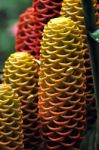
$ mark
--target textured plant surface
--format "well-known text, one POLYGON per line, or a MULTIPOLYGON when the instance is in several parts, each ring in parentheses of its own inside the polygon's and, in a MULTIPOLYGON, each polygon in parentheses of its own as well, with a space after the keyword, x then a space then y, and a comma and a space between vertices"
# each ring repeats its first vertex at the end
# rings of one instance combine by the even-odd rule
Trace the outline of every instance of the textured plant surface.
POLYGON ((22 116, 20 99, 19 99, 17 94, 15 94, 11 87, 9 85, 5 84, 0 84, 0 150, 23 150, 24 148, 23 142, 23 138, 22 121, 22 116))
POLYGON ((13 89, 17 92, 22 103, 22 106, 21 106, 23 113, 23 123, 24 135, 24 139, 25 149, 31 149, 29 150, 36 149, 37 149, 40 138, 39 131, 39 123, 37 115, 38 111, 37 107, 38 101, 37 95, 38 89, 38 76, 39 66, 33 56, 27 53, 21 52, 16 52, 18 53, 11 54, 11 55, 5 63, 4 71, 4 75, 3 78, 5 82, 11 85, 13 89))
POLYGON ((18 30, 16 40, 16 47, 17 51, 23 51, 31 53, 34 56, 38 59, 39 58, 40 44, 42 38, 42 34, 44 26, 50 19, 55 17, 59 16, 61 5, 62 0, 44 0, 35 0, 34 2, 33 0, 33 5, 32 7, 27 9, 20 17, 18 25, 18 30))
MULTIPOLYGON (((94 93, 93 80, 92 76, 90 60, 89 55, 89 49, 88 45, 87 38, 86 30, 84 20, 83 8, 82 5, 81 0, 63 0, 61 11, 61 15, 65 15, 67 18, 67 16, 71 17, 72 20, 76 21, 80 29, 83 39, 83 49, 84 57, 86 72, 85 71, 86 79, 86 93, 87 109, 87 120, 88 126, 96 120, 96 113, 95 102, 94 93)), ((94 4, 95 6, 95 1, 94 4)))
POLYGON ((44 142, 44 146, 45 150, 66 150, 66 149, 70 150, 75 148, 79 148, 79 145, 83 138, 85 127, 85 121, 86 123, 85 114, 86 110, 85 108, 86 104, 85 99, 85 92, 84 94, 85 86, 84 84, 85 80, 84 72, 85 72, 82 46, 82 39, 80 36, 80 31, 76 25, 70 18, 60 17, 55 19, 50 20, 48 24, 44 27, 43 39, 41 43, 41 59, 40 76, 39 83, 40 87, 39 92, 39 112, 41 128, 41 132, 42 138, 44 142))
POLYGON ((26 52, 30 53, 37 58, 39 58, 39 53, 37 45, 37 37, 36 24, 35 13, 33 7, 31 7, 27 9, 24 13, 20 15, 20 18, 18 24, 18 28, 16 40, 16 49, 17 51, 26 52))
POLYGON ((38 49, 40 52, 40 43, 42 39, 42 34, 44 27, 51 18, 54 18, 59 16, 61 7, 62 0, 57 0, 59 1, 55 0, 45 0, 47 1, 43 0, 36 0, 35 2, 34 0, 33 6, 36 12, 37 12, 36 16, 37 28, 38 37, 37 35, 38 41, 37 39, 38 43, 37 44, 39 49, 38 49))

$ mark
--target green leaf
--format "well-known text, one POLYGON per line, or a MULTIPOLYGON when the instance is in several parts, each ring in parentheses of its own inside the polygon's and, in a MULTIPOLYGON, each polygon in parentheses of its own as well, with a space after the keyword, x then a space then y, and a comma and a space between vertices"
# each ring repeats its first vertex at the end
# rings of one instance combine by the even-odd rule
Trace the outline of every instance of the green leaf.
POLYGON ((90 35, 95 41, 99 42, 99 29, 98 29, 92 33, 90 33, 90 35))

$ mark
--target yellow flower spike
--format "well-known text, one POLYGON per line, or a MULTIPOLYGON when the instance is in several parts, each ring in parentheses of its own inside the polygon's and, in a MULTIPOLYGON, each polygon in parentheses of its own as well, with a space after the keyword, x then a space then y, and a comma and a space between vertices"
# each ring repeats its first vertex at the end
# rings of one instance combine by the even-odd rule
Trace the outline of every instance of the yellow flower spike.
POLYGON ((85 92, 84 94, 85 88, 85 77, 84 75, 85 71, 83 55, 82 42, 82 38, 80 35, 80 31, 75 23, 70 18, 60 17, 59 18, 51 19, 45 27, 44 29, 43 38, 41 44, 41 63, 40 68, 39 87, 40 85, 39 92, 39 112, 41 128, 41 134, 44 141, 44 148, 48 150, 56 150, 63 149, 61 150, 70 149, 70 150, 79 149, 80 145, 79 145, 83 138, 84 133, 85 129, 86 117, 86 109, 85 92))
POLYGON ((38 89, 38 79, 39 65, 38 63, 32 55, 24 52, 17 52, 13 54, 11 54, 11 55, 5 63, 3 79, 4 81, 5 82, 11 85, 13 89, 17 92, 22 103, 22 106, 21 106, 23 113, 23 121, 24 137, 24 141, 25 149, 37 149, 40 138, 39 131, 39 123, 37 115, 38 111, 37 107, 38 101, 37 95, 38 89))
POLYGON ((16 95, 14 91, 9 85, 5 84, 0 84, 0 150, 23 150, 24 148, 23 142, 23 138, 22 121, 22 116, 21 105, 20 98, 19 100, 17 93, 16 95))
MULTIPOLYGON (((63 0, 62 6, 60 14, 66 16, 64 17, 69 17, 74 21, 76 22, 80 30, 81 34, 83 38, 83 49, 84 57, 86 72, 85 71, 86 79, 86 91, 85 89, 86 93, 86 95, 87 109, 88 107, 87 112, 87 125, 91 125, 91 123, 93 123, 96 119, 96 109, 95 105, 94 90, 92 74, 90 61, 89 52, 89 48, 87 38, 86 29, 84 21, 84 17, 82 4, 81 0, 63 0)), ((96 0, 93 1, 94 6, 94 8, 96 4, 96 0)))

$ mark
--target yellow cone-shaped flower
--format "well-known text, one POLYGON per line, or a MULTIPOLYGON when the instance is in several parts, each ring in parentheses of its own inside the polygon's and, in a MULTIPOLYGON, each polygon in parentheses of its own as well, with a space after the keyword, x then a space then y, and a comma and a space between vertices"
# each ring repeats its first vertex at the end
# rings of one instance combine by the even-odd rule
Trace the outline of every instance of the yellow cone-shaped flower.
MULTIPOLYGON (((80 29, 82 37, 83 37, 83 47, 84 57, 86 72, 85 71, 86 79, 86 93, 87 109, 88 107, 87 112, 87 122, 89 126, 90 124, 90 123, 95 121, 96 119, 96 112, 95 105, 94 90, 92 74, 90 61, 89 52, 89 48, 88 44, 85 24, 84 19, 84 15, 83 11, 82 2, 81 0, 63 0, 61 11, 60 15, 65 15, 67 18, 68 16, 74 21, 75 21, 80 29)), ((96 5, 96 1, 93 2, 94 6, 96 5)))
POLYGON ((0 150, 23 150, 24 148, 23 142, 23 138, 22 121, 22 115, 20 99, 19 100, 17 93, 16 95, 13 89, 12 91, 12 89, 9 85, 5 84, 0 84, 0 150))
POLYGON ((70 18, 60 17, 59 18, 51 19, 44 29, 43 38, 41 44, 41 57, 40 76, 39 83, 40 87, 39 92, 39 114, 41 123, 41 134, 44 141, 44 145, 45 149, 50 150, 56 150, 63 149, 61 150, 79 148, 80 141, 82 140, 85 128, 85 104, 86 106, 85 98, 85 94, 84 92, 85 88, 84 84, 85 80, 84 72, 85 73, 82 45, 82 39, 80 35, 80 31, 75 22, 73 22, 70 18))
POLYGON ((23 119, 24 138, 25 149, 31 149, 31 147, 35 149, 37 149, 38 144, 39 140, 39 126, 37 114, 38 112, 37 106, 38 102, 37 91, 38 93, 38 76, 39 66, 37 62, 33 56, 27 53, 23 52, 17 52, 13 54, 11 54, 11 55, 5 63, 4 72, 3 78, 5 82, 11 85, 13 89, 17 92, 22 103, 23 119))

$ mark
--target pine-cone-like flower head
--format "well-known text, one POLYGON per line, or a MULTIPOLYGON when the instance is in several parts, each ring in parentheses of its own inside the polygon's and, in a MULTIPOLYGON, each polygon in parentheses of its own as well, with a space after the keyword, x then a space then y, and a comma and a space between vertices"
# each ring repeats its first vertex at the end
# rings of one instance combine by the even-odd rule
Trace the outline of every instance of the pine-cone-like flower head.
POLYGON ((62 0, 57 0, 59 1, 55 0, 45 0, 47 1, 43 0, 37 0, 33 2, 33 7, 36 12, 36 16, 37 28, 37 34, 38 32, 37 40, 39 49, 39 51, 41 46, 40 43, 42 39, 42 35, 44 27, 50 19, 54 18, 59 16, 61 7, 62 0))
POLYGON ((20 18, 18 24, 18 29, 16 39, 16 50, 22 52, 26 52, 31 53, 34 57, 38 59, 39 57, 39 53, 37 45, 37 36, 36 25, 35 12, 33 8, 31 7, 27 9, 24 13, 20 15, 20 18))
POLYGON ((23 51, 31 53, 35 58, 39 59, 40 43, 41 42, 43 29, 45 24, 52 18, 59 16, 61 7, 61 4, 62 0, 44 0, 35 0, 34 2, 33 0, 33 5, 32 7, 27 9, 20 17, 18 25, 18 30, 16 40, 16 47, 17 51, 23 51))
POLYGON ((85 88, 84 81, 85 83, 85 78, 84 74, 85 72, 83 54, 82 47, 83 47, 79 29, 75 23, 69 18, 60 17, 50 20, 49 23, 44 27, 43 39, 41 43, 41 57, 40 76, 39 83, 40 87, 39 92, 39 113, 41 124, 41 130, 42 138, 45 143, 44 145, 47 150, 56 150, 63 149, 61 150, 77 147, 79 148, 79 144, 83 137, 84 132, 85 128, 85 108, 86 104, 85 99, 85 94, 84 92, 85 88))
MULTIPOLYGON (((93 80, 91 67, 89 53, 89 48, 87 38, 86 29, 84 20, 84 16, 82 4, 81 0, 63 0, 61 11, 60 15, 65 15, 66 17, 70 17, 74 22, 75 20, 77 24, 80 29, 83 39, 83 49, 84 57, 86 72, 85 71, 86 79, 86 93, 87 109, 87 121, 88 125, 91 125, 89 124, 96 120, 96 113, 95 102, 94 93, 93 80)), ((93 1, 94 7, 95 5, 95 0, 93 1)))
POLYGON ((38 111, 37 107, 38 101, 37 95, 38 89, 38 76, 39 66, 37 62, 32 55, 24 52, 17 52, 13 54, 11 54, 11 55, 5 63, 4 71, 4 75, 3 78, 5 82, 11 85, 13 89, 17 92, 22 103, 23 118, 23 122, 24 136, 25 148, 29 148, 33 147, 38 146, 39 139, 39 135, 38 133, 39 129, 39 125, 37 115, 38 111))
POLYGON ((19 100, 17 93, 16 95, 14 91, 9 85, 5 84, 0 84, 0 149, 3 150, 23 150, 24 148, 23 142, 23 138, 22 121, 22 116, 21 105, 20 98, 19 100))
POLYGON ((37 19, 36 17, 37 20, 38 28, 40 28, 42 31, 45 25, 51 18, 58 17, 60 13, 61 6, 62 0, 57 0, 59 1, 55 0, 45 0, 47 1, 43 0, 37 0, 37 1, 33 3, 33 7, 37 13, 36 15, 37 19))

